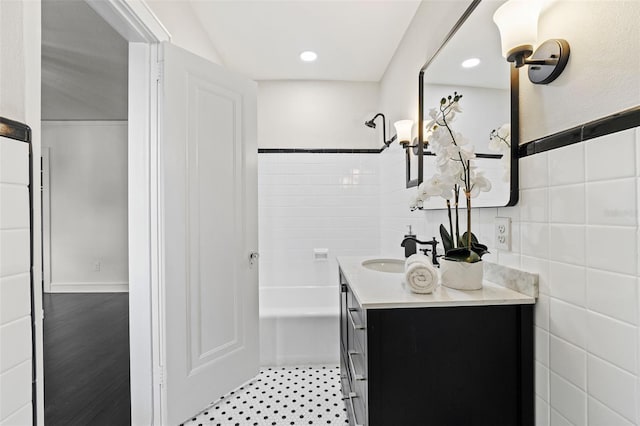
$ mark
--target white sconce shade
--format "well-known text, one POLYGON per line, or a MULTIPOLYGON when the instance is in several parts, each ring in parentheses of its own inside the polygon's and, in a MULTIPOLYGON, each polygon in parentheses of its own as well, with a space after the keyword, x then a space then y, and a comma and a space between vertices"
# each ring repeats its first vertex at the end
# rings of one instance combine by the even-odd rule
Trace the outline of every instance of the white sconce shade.
POLYGON ((425 123, 423 131, 423 143, 427 143, 430 141, 429 140, 433 134, 433 125, 429 126, 427 125, 431 124, 428 122, 426 123, 425 123))
POLYGON ((401 120, 394 123, 394 126, 396 130, 397 137, 398 143, 403 144, 411 144, 412 139, 413 120, 401 120))
POLYGON ((541 11, 541 2, 537 0, 509 0, 497 9, 494 14, 493 19, 499 30, 501 38, 502 52, 503 56, 509 61, 513 61, 516 54, 526 52, 525 57, 529 56, 533 51, 533 46, 537 40, 538 19, 541 11))

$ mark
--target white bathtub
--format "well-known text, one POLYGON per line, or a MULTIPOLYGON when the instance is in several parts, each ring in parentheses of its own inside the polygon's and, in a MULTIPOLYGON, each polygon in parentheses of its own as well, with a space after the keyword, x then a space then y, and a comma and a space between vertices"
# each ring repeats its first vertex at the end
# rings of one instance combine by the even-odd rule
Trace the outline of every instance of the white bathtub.
POLYGON ((260 288, 260 340, 261 362, 263 366, 330 364, 339 364, 339 295, 337 286, 318 286, 314 287, 270 287, 260 288))

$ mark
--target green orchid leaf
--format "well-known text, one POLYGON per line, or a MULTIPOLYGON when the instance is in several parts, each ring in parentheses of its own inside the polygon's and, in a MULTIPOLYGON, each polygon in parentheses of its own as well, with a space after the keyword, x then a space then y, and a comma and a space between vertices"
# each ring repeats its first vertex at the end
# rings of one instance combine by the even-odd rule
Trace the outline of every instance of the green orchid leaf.
POLYGON ((473 263, 477 262, 481 260, 480 256, 476 252, 464 247, 459 248, 455 248, 447 251, 445 258, 446 260, 457 261, 462 262, 473 263))
MULTIPOLYGON (((461 240, 464 241, 464 246, 467 246, 468 236, 468 232, 466 232, 462 235, 461 240)), ((471 233, 471 237, 472 245, 474 244, 478 244, 479 242, 475 234, 471 233)))
POLYGON ((488 248, 486 245, 478 243, 472 243, 472 249, 481 259, 485 254, 489 253, 488 248))
POLYGON ((439 230, 440 228, 440 233, 442 240, 445 253, 454 248, 453 239, 445 227, 441 224, 439 230))

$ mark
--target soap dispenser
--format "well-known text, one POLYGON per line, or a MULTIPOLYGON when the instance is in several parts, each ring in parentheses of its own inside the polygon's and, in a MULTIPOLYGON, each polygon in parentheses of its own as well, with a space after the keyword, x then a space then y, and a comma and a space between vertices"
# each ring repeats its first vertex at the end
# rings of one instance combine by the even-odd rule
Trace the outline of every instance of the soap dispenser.
POLYGON ((412 233, 412 225, 407 225, 408 229, 408 233, 404 235, 405 239, 407 237, 416 237, 416 235, 412 233))

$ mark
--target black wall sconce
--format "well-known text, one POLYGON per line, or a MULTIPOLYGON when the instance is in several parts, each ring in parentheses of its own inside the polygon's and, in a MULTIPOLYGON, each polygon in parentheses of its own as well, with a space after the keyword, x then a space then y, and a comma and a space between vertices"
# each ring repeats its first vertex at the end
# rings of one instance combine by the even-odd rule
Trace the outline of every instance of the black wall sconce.
POLYGON ((516 68, 529 65, 528 75, 531 82, 535 84, 547 84, 555 80, 563 71, 567 64, 570 53, 570 47, 568 41, 561 39, 551 39, 543 42, 534 53, 533 46, 537 39, 537 32, 538 20, 541 10, 541 2, 533 0, 509 0, 497 9, 493 18, 500 31, 503 55, 509 62, 513 62, 516 68))

